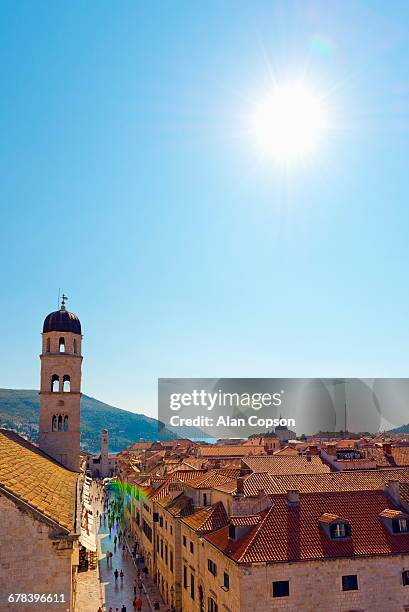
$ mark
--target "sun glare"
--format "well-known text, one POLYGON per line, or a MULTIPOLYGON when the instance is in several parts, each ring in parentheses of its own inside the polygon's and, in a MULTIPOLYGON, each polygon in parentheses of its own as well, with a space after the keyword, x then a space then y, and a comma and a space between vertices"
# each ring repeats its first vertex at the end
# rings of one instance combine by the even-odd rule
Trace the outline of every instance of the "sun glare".
POLYGON ((251 119, 250 131, 257 147, 263 156, 284 164, 293 163, 315 152, 328 125, 325 109, 319 97, 312 92, 301 82, 294 82, 275 86, 269 94, 255 106, 251 119))

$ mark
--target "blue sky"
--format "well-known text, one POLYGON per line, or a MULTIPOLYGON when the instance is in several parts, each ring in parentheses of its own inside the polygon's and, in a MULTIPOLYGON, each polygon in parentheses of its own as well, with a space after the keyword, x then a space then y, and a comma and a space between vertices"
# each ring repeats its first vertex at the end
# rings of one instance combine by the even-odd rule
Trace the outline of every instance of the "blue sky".
POLYGON ((404 2, 283 2, 2 2, 0 9, 0 231, 2 351, 0 378, 1 387, 38 388, 40 335, 43 317, 55 308, 59 286, 69 297, 68 307, 81 317, 84 335, 83 392, 123 408, 156 414, 156 377, 406 376, 408 371, 409 131, 409 5, 404 2), (249 108, 277 81, 301 76, 325 99, 332 125, 315 156, 287 171, 259 158, 246 130, 249 108))

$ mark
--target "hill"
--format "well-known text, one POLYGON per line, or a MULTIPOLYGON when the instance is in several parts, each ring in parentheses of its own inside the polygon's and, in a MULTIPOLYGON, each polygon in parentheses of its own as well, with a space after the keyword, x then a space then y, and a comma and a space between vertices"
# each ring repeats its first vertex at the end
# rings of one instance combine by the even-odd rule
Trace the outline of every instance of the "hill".
MULTIPOLYGON (((117 452, 138 440, 161 440, 174 439, 178 437, 175 433, 164 428, 160 433, 158 429, 158 421, 141 414, 131 412, 112 406, 88 396, 82 394, 81 403, 81 448, 86 451, 95 453, 99 451, 100 445, 100 433, 103 428, 108 428, 110 452, 117 452)), ((39 406, 39 396, 37 390, 0 389, 0 424, 5 427, 13 429, 37 442, 38 432, 39 406)))

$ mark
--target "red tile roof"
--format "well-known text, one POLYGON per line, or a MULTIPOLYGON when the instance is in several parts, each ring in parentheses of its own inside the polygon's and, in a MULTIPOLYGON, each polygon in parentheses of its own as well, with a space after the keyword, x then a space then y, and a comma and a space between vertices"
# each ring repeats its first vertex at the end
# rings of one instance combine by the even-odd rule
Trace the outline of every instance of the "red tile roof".
POLYGON ((199 446, 199 455, 203 457, 237 457, 253 455, 254 456, 266 455, 266 452, 263 447, 259 446, 228 445, 222 446, 211 445, 207 446, 199 446))
POLYGON ((386 483, 390 480, 409 483, 409 468, 396 468, 394 469, 370 470, 363 470, 352 472, 335 472, 324 474, 315 474, 301 475, 297 474, 281 475, 276 475, 272 476, 272 490, 265 491, 271 493, 284 493, 290 490, 298 490, 301 492, 328 492, 362 490, 383 490, 386 483))
POLYGON ((208 533, 222 528, 228 524, 228 518, 222 502, 219 502, 212 506, 199 509, 189 516, 180 520, 192 529, 201 533, 208 533))
MULTIPOLYGON (((214 471, 210 471, 204 474, 201 474, 194 479, 190 480, 189 486, 196 489, 210 489, 215 487, 215 486, 224 484, 230 481, 232 479, 229 477, 214 471)), ((197 475, 197 471, 193 473, 197 475)))
POLYGON ((254 515, 234 516, 230 517, 230 524, 234 526, 254 526, 258 524, 262 518, 260 514, 256 514, 254 515))
POLYGON ((234 560, 241 563, 298 561, 314 559, 409 553, 409 535, 390 534, 381 522, 379 515, 387 506, 391 507, 391 501, 382 491, 351 491, 348 496, 343 493, 311 493, 301 494, 299 505, 287 505, 287 495, 274 496, 272 507, 264 513, 258 525, 252 528, 239 540, 230 540, 227 527, 205 536, 205 539, 234 560), (319 519, 325 513, 341 516, 351 524, 352 536, 346 540, 328 538, 320 526, 319 519))
POLYGON ((319 473, 326 473, 330 472, 330 468, 321 461, 320 456, 312 455, 308 460, 306 456, 288 456, 272 455, 274 456, 243 458, 242 462, 254 472, 267 472, 271 474, 296 474, 319 473))

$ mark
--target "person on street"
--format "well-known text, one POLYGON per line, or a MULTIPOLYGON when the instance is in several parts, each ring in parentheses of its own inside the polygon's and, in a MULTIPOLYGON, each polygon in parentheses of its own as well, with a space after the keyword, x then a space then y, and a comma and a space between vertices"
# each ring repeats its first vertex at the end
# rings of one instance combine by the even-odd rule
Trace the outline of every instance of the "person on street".
POLYGON ((121 568, 120 575, 121 583, 123 583, 124 573, 122 569, 121 568))
POLYGON ((135 610, 140 611, 142 610, 142 600, 140 597, 135 600, 134 605, 135 610))
POLYGON ((115 583, 117 583, 119 574, 118 569, 115 569, 114 574, 115 579, 115 583))

